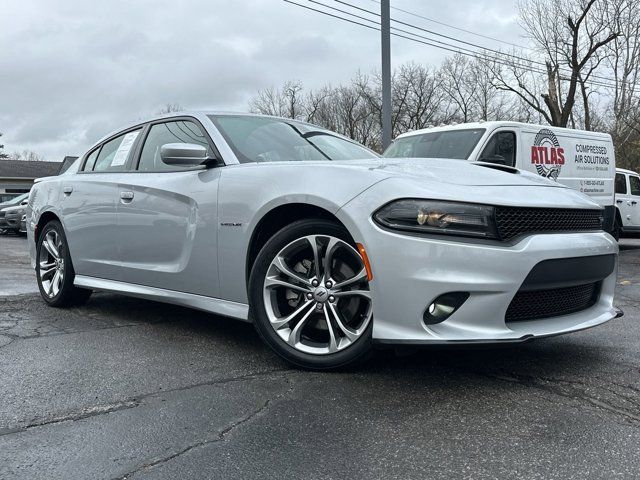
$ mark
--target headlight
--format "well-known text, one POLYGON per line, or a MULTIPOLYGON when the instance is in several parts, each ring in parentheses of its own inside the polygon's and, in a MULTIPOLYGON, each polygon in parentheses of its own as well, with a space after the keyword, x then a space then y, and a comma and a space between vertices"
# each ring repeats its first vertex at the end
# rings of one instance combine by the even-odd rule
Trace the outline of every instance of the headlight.
POLYGON ((420 233, 431 233, 478 237, 485 238, 498 238, 494 217, 494 208, 490 206, 429 200, 408 199, 391 202, 380 209, 374 214, 374 220, 381 225, 390 229, 408 231, 420 233))

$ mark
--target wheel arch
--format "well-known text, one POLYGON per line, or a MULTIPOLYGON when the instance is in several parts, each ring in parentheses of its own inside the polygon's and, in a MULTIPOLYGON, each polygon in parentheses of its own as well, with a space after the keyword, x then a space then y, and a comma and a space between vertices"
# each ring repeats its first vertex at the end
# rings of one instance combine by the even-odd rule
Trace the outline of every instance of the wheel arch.
POLYGON ((41 213, 35 226, 34 231, 34 243, 37 243, 40 233, 45 225, 50 221, 55 220, 61 223, 61 220, 57 214, 50 210, 48 210, 41 213))
POLYGON ((247 250, 245 269, 245 283, 248 285, 249 278, 255 261, 258 254, 267 241, 276 233, 286 226, 296 221, 313 218, 330 220, 345 228, 348 232, 348 229, 335 214, 324 208, 313 204, 300 202, 279 205, 266 212, 258 222, 251 235, 247 250))

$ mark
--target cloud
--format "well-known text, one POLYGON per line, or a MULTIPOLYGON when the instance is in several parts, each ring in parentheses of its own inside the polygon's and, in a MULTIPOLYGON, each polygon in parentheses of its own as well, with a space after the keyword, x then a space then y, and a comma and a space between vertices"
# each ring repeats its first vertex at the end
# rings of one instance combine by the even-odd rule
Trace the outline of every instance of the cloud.
MULTIPOLYGON (((258 89, 282 84, 286 79, 297 79, 310 88, 348 80, 358 70, 369 72, 379 66, 379 33, 304 10, 278 0, 223 1, 219 0, 161 1, 155 0, 92 2, 81 0, 2 0, 3 27, 0 31, 0 128, 7 151, 31 149, 54 161, 68 154, 80 154, 101 136, 127 123, 150 115, 168 103, 178 103, 188 108, 203 109, 246 110, 248 100, 258 89)), ((514 5, 509 2, 460 0, 456 9, 449 8, 449 2, 439 0, 429 3, 428 15, 443 21, 518 41, 514 5), (492 12, 493 21, 478 23, 479 11, 492 12)), ((439 63, 444 54, 439 50, 395 38, 392 45, 395 64, 411 60, 426 63, 439 63)), ((446 29, 395 11, 394 16, 441 31, 446 29)), ((415 2, 399 1, 393 4, 408 10, 425 10, 415 2)), ((362 0, 359 4, 366 8, 377 9, 376 3, 362 0)), ((449 29, 448 34, 464 35, 449 29)))

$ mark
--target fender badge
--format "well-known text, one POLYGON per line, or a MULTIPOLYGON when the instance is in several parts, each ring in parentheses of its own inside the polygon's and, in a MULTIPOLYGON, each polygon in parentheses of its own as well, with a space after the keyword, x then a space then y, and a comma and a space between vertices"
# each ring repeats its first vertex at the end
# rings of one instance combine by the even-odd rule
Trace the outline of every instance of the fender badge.
POLYGON ((222 226, 237 227, 242 226, 242 223, 236 222, 221 222, 220 225, 222 226))

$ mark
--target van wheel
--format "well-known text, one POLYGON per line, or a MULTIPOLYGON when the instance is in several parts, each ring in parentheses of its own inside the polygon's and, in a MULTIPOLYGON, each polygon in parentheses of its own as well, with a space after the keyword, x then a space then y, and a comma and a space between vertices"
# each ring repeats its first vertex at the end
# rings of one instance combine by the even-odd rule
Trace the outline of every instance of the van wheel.
POLYGON ((616 241, 619 241, 622 231, 622 227, 619 220, 619 216, 618 214, 615 216, 613 230, 612 229, 611 234, 616 241))

